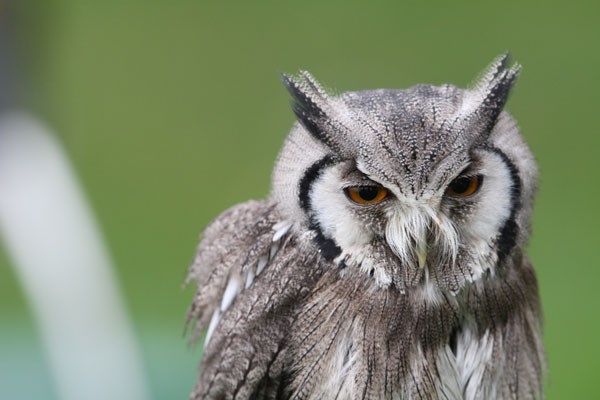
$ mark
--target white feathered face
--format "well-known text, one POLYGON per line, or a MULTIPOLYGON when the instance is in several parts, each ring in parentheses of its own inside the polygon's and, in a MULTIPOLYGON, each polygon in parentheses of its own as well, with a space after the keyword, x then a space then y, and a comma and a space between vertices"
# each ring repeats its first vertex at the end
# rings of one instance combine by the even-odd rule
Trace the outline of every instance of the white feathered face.
POLYGON ((347 266, 361 266, 366 272, 374 274, 380 284, 390 284, 394 279, 394 272, 386 265, 365 261, 363 257, 369 257, 375 243, 387 245, 397 259, 398 268, 404 268, 417 272, 426 268, 429 273, 438 275, 446 270, 452 270, 460 257, 461 264, 470 261, 470 275, 478 275, 494 266, 497 260, 495 249, 498 236, 510 216, 512 207, 511 190, 513 183, 510 171, 500 156, 493 152, 482 150, 473 153, 473 162, 448 178, 446 184, 437 190, 420 197, 402 192, 400 186, 379 177, 351 161, 341 162, 324 169, 312 186, 310 192, 310 209, 314 222, 325 238, 331 238, 340 249, 334 260, 347 266))
MULTIPOLYGON (((381 286, 394 285, 400 288, 422 284, 431 284, 455 291, 486 272, 495 273, 498 265, 526 239, 527 234, 519 234, 530 210, 523 212, 524 192, 528 196, 532 189, 525 188, 519 167, 530 168, 521 160, 517 160, 509 145, 522 139, 507 113, 501 113, 509 91, 518 73, 518 68, 507 69, 505 57, 496 60, 478 85, 472 90, 462 90, 449 85, 438 87, 422 85, 406 90, 383 90, 347 93, 332 98, 307 72, 296 78, 284 78, 295 101, 294 109, 301 124, 293 130, 280 157, 274 176, 274 195, 291 219, 301 219, 298 225, 313 232, 315 245, 319 246, 322 256, 342 269, 357 268, 369 275, 381 286)), ((525 176, 525 184, 532 180, 525 176)))

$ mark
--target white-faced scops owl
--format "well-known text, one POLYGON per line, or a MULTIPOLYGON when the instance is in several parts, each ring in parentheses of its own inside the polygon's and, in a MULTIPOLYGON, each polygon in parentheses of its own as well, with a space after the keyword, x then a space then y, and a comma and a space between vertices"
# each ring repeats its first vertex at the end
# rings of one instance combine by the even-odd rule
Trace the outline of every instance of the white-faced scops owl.
POLYGON ((537 170, 535 161, 513 118, 503 108, 520 69, 504 55, 495 60, 469 90, 449 85, 417 85, 406 90, 386 89, 331 94, 307 72, 283 77, 297 121, 286 140, 274 168, 271 193, 267 200, 249 201, 227 210, 206 228, 188 277, 199 284, 188 316, 197 336, 207 328, 199 379, 190 398, 199 399, 543 399, 542 381, 545 365, 541 328, 541 313, 535 273, 524 249, 529 239, 537 170))

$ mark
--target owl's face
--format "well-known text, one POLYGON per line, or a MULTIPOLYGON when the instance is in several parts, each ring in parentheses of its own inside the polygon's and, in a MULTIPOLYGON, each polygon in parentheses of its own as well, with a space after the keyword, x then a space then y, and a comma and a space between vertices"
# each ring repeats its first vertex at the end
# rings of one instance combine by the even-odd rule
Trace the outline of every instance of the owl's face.
MULTIPOLYGON (((286 219, 298 233, 308 232, 324 259, 332 262, 344 272, 350 269, 360 270, 381 286, 394 285, 401 289, 411 286, 440 287, 456 291, 485 273, 498 273, 527 242, 536 171, 535 163, 514 122, 502 109, 518 73, 518 67, 507 69, 507 57, 503 56, 494 62, 474 89, 464 90, 448 85, 439 87, 421 85, 405 90, 381 90, 346 93, 332 97, 306 72, 295 78, 283 78, 294 99, 293 107, 299 122, 289 135, 274 173, 273 195, 286 219)), ((436 291, 426 290, 427 295, 435 295, 436 291)))

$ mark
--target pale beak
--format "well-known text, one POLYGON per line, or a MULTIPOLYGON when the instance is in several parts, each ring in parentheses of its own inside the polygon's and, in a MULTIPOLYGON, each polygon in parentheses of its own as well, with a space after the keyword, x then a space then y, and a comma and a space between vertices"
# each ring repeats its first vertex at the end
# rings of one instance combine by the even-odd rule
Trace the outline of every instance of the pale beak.
POLYGON ((418 245, 416 250, 419 268, 422 269, 425 267, 427 256, 427 245, 425 241, 421 241, 418 245))

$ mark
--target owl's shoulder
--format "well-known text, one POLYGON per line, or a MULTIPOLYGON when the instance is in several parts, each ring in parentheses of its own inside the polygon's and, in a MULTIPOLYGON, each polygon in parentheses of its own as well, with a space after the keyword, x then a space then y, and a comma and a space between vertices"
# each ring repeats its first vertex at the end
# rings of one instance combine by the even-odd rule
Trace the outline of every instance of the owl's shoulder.
POLYGON ((190 277, 198 286, 188 318, 193 321, 196 335, 208 327, 205 339, 200 378, 192 395, 193 399, 212 399, 233 396, 244 399, 277 398, 287 389, 286 344, 297 310, 321 274, 318 252, 307 237, 298 236, 290 223, 283 219, 274 202, 262 201, 242 204, 226 211, 206 228, 195 259, 190 269, 190 277))
POLYGON ((231 294, 227 293, 228 287, 236 283, 235 291, 239 292, 247 282, 238 282, 241 276, 245 276, 250 268, 257 268, 260 259, 269 248, 273 237, 273 228, 280 219, 274 204, 266 200, 257 201, 253 200, 233 206, 225 211, 206 227, 203 233, 193 261, 188 272, 187 283, 194 281, 197 285, 197 290, 188 316, 188 320, 196 320, 196 327, 198 331, 206 327, 208 319, 215 309, 225 305, 220 303, 232 301, 231 294))

